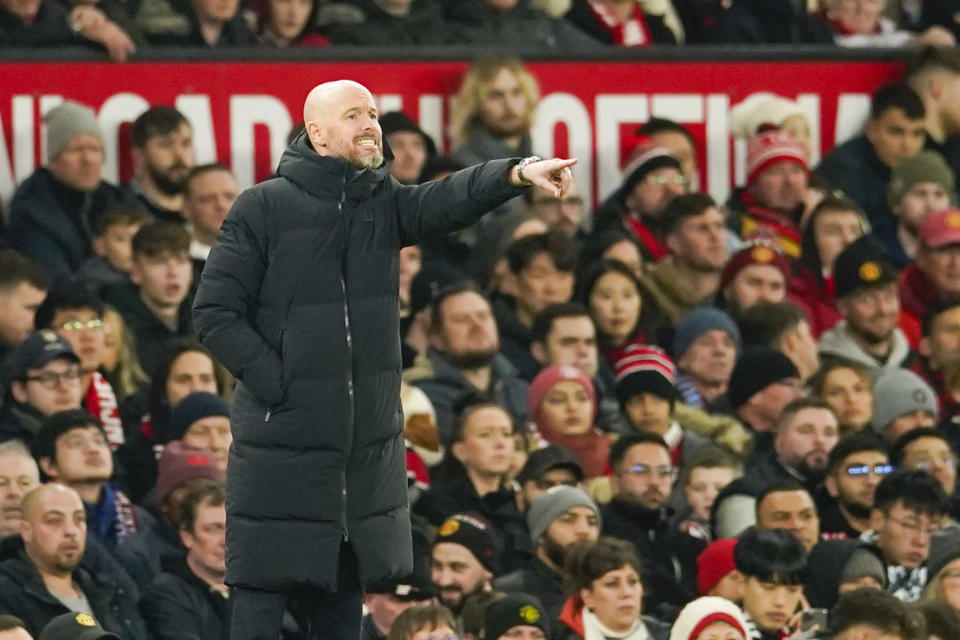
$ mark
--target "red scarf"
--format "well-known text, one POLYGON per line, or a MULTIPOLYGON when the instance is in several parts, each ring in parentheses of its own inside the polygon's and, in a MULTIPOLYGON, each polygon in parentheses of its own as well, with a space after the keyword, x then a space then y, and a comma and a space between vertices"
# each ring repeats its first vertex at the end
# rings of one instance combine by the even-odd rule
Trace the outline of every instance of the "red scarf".
POLYGON ((91 382, 84 403, 86 411, 99 419, 104 427, 111 449, 115 450, 125 442, 123 427, 119 414, 117 398, 109 382, 99 373, 99 372, 93 371, 91 378, 91 382))
POLYGON ((652 44, 652 39, 643 13, 638 3, 634 2, 632 15, 622 24, 617 16, 606 3, 596 0, 587 0, 587 4, 597 20, 603 25, 614 45, 630 47, 648 46, 652 44))
POLYGON ((663 243, 646 225, 629 215, 623 216, 623 224, 626 230, 631 233, 636 240, 648 251, 654 261, 658 261, 668 256, 670 252, 663 243))
POLYGON ((793 258, 799 258, 801 254, 802 238, 797 222, 792 216, 763 206, 747 191, 743 191, 740 196, 740 201, 744 208, 743 222, 741 234, 745 240, 766 239, 775 241, 785 254, 793 258))

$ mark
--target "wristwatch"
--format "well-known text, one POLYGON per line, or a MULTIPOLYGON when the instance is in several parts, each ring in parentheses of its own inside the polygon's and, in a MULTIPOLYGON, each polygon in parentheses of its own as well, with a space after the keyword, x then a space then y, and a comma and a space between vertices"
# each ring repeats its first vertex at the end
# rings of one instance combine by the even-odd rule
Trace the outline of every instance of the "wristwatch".
POLYGON ((538 156, 529 156, 521 159, 517 165, 518 173, 518 177, 522 185, 531 185, 533 182, 524 176, 524 170, 526 166, 532 163, 541 161, 543 159, 538 156))

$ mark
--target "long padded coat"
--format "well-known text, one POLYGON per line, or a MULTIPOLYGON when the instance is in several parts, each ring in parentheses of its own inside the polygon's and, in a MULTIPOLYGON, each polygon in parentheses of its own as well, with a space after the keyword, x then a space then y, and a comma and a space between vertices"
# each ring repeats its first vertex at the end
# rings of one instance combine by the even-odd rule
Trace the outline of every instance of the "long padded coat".
POLYGON ((508 183, 509 169, 517 160, 496 160, 464 170, 443 180, 418 186, 402 186, 388 176, 388 166, 357 172, 341 159, 316 155, 303 134, 284 152, 276 177, 242 192, 228 215, 204 269, 194 306, 194 318, 201 340, 238 379, 231 419, 234 439, 227 472, 227 580, 228 584, 277 591, 308 583, 335 591, 340 541, 349 540, 358 558, 361 581, 366 584, 411 572, 412 561, 399 390, 401 361, 398 321, 398 250, 428 235, 448 233, 467 226, 489 210, 520 192, 508 183))

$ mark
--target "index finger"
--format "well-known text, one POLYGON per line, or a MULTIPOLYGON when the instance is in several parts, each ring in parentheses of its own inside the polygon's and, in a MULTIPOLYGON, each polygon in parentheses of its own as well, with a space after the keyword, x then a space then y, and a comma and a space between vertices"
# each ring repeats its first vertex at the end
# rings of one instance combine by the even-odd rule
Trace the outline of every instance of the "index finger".
POLYGON ((578 163, 579 159, 578 158, 562 159, 558 158, 554 158, 548 161, 551 163, 551 169, 562 169, 570 167, 578 163))

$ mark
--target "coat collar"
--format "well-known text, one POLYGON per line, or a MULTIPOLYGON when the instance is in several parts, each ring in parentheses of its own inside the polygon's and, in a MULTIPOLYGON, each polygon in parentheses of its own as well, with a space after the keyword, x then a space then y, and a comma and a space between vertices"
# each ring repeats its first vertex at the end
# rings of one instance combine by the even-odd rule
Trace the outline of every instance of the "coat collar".
POLYGON ((389 178, 389 167, 394 157, 384 136, 383 143, 385 160, 379 168, 356 171, 344 159, 318 155, 311 146, 305 132, 297 136, 284 153, 278 166, 277 175, 288 179, 307 192, 316 197, 329 198, 344 189, 349 200, 360 200, 369 195, 378 184, 389 178))

